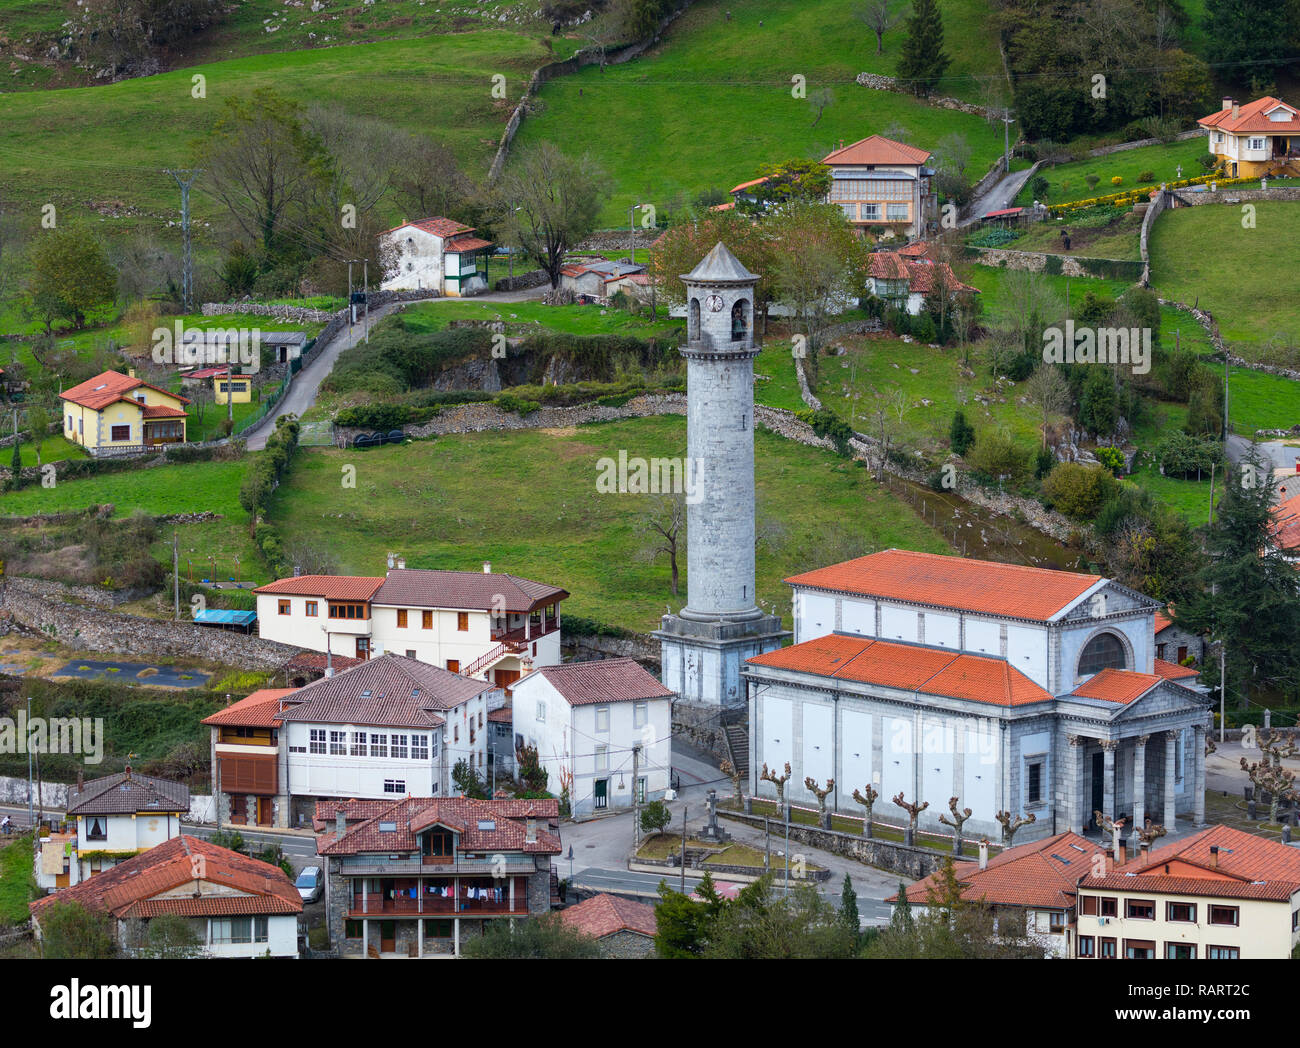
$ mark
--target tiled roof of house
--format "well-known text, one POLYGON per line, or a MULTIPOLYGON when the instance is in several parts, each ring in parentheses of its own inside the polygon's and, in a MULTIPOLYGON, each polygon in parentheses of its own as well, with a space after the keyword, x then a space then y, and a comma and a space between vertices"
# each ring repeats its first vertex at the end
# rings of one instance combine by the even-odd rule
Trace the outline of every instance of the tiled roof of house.
MULTIPOLYGON (((313 816, 313 827, 317 833, 334 829, 337 815, 342 811, 347 824, 353 825, 376 817, 392 808, 395 801, 389 798, 379 799, 348 798, 340 800, 317 800, 313 816)), ((526 819, 530 813, 553 829, 559 826, 559 801, 555 798, 523 799, 506 798, 493 800, 494 809, 501 818, 526 819)))
POLYGON ((476 852, 520 852, 528 854, 560 854, 560 839, 548 831, 552 805, 558 818, 558 801, 546 802, 503 802, 455 797, 416 798, 408 797, 388 804, 385 809, 347 829, 341 837, 326 832, 318 837, 318 855, 345 855, 371 853, 400 853, 414 851, 419 847, 418 832, 434 825, 444 825, 458 833, 460 850, 476 852), (527 841, 527 821, 530 811, 535 821, 535 841, 527 841), (390 830, 380 828, 390 824, 395 828, 390 830))
POLYGON ((900 164, 915 166, 923 166, 932 154, 927 150, 891 140, 879 135, 873 135, 833 151, 821 159, 823 163, 834 166, 843 165, 900 164))
POLYGON ((512 706, 507 705, 491 711, 487 715, 487 721, 495 723, 504 723, 509 724, 513 723, 513 713, 512 706))
POLYGON ((561 920, 567 925, 581 933, 597 939, 622 931, 632 931, 652 938, 657 932, 657 923, 654 907, 648 904, 613 895, 602 893, 561 911, 561 920))
POLYGON ((297 690, 294 706, 279 715, 282 722, 340 723, 373 726, 427 728, 445 723, 436 711, 448 710, 495 687, 491 683, 467 678, 447 670, 404 656, 386 653, 329 677, 314 681, 297 690))
POLYGON ((281 579, 254 589, 254 593, 263 594, 316 596, 333 600, 368 601, 385 581, 383 577, 367 577, 324 575, 302 575, 289 578, 281 579))
POLYGON ((392 569, 371 597, 372 603, 385 606, 503 611, 514 613, 527 612, 569 596, 568 592, 557 587, 503 573, 495 573, 409 569, 392 569))
POLYGON ((891 642, 847 634, 832 634, 759 655, 747 660, 749 664, 804 672, 844 680, 1007 707, 1052 701, 1052 695, 1001 658, 966 654, 943 648, 891 642))
MULTIPOLYGON (((971 901, 983 900, 992 905, 1064 909, 1073 905, 1075 885, 1081 874, 1089 870, 1093 855, 1106 855, 1104 846, 1069 831, 1045 839, 1010 848, 990 858, 986 870, 980 871, 976 862, 955 863, 955 874, 962 887, 962 898, 971 901)), ((927 905, 932 890, 942 891, 943 874, 937 871, 908 887, 907 896, 910 905, 927 905)), ((897 902, 896 893, 885 901, 897 902)))
POLYGON ((895 549, 891 549, 786 578, 786 582, 794 586, 831 590, 934 606, 1037 621, 1050 621, 1103 579, 1099 576, 895 549))
POLYGON ((897 254, 912 258, 928 257, 931 245, 924 241, 915 241, 897 250, 897 254))
POLYGON ((675 694, 632 658, 615 658, 541 667, 534 672, 542 675, 571 706, 666 698, 670 698, 675 694))
POLYGON ((1300 493, 1280 502, 1272 510, 1271 539, 1280 550, 1296 550, 1300 545, 1300 493))
POLYGON ((300 690, 293 688, 275 688, 258 690, 202 720, 202 724, 216 726, 267 727, 277 727, 282 697, 295 694, 300 690))
POLYGON ((284 668, 289 671, 304 671, 321 672, 331 667, 336 673, 356 665, 366 660, 331 653, 304 651, 293 656, 285 663, 284 668))
POLYGON ((472 232, 475 227, 468 227, 456 221, 443 217, 429 217, 423 219, 406 222, 384 232, 389 233, 408 227, 414 227, 438 237, 445 239, 472 232))
POLYGON ((147 419, 162 418, 172 418, 187 417, 186 411, 181 408, 175 408, 164 405, 142 405, 142 416, 147 419))
POLYGON ((133 390, 143 387, 152 389, 182 403, 189 403, 187 398, 144 382, 139 379, 113 371, 105 371, 94 377, 76 385, 61 393, 60 398, 94 410, 99 410, 122 399, 130 399, 125 395, 133 390))
POLYGON ((961 282, 955 275, 947 263, 936 263, 929 260, 917 261, 904 257, 900 252, 879 251, 871 253, 869 263, 869 275, 875 279, 907 281, 911 292, 927 294, 940 282, 951 291, 957 292, 966 291, 979 293, 979 289, 961 282))
POLYGON ((143 812, 189 812, 190 792, 188 786, 160 778, 142 775, 129 770, 86 782, 81 790, 69 789, 67 815, 74 816, 129 814, 143 812))
POLYGON ((196 900, 191 892, 168 900, 156 897, 168 893, 188 884, 204 881, 245 893, 246 899, 223 895, 232 902, 216 904, 226 914, 302 913, 302 900, 296 888, 280 868, 223 848, 196 837, 181 835, 123 862, 82 882, 29 904, 34 915, 53 902, 75 901, 88 909, 120 917, 153 916, 169 912, 189 915, 210 910, 195 911, 196 900))
POLYGON ((1071 695, 1083 698, 1097 699, 1126 705, 1145 694, 1164 680, 1162 676, 1106 667, 1072 690, 1071 695))
POLYGON ((1154 662, 1153 672, 1161 678, 1171 680, 1181 680, 1198 677, 1199 673, 1196 669, 1156 658, 1154 662))
POLYGON ((736 194, 755 186, 763 184, 769 181, 768 176, 762 176, 742 183, 729 190, 729 194, 736 194))
POLYGON ((1274 96, 1266 96, 1238 107, 1235 117, 1231 105, 1198 120, 1199 125, 1235 134, 1257 133, 1286 135, 1300 133, 1300 113, 1274 96), (1284 121, 1271 121, 1267 114, 1279 106, 1288 111, 1288 119, 1284 121))
POLYGON ((469 252, 493 246, 493 242, 475 236, 459 236, 444 243, 444 251, 454 253, 469 252))
POLYGON ((1146 862, 1110 870, 1105 876, 1085 878, 1080 887, 1250 899, 1286 900, 1300 888, 1300 850, 1226 825, 1216 825, 1154 851, 1146 862), (1209 851, 1212 845, 1218 848, 1217 857, 1209 851))
POLYGON ((1166 608, 1155 611, 1154 634, 1158 634, 1173 624, 1172 612, 1172 608, 1166 608))

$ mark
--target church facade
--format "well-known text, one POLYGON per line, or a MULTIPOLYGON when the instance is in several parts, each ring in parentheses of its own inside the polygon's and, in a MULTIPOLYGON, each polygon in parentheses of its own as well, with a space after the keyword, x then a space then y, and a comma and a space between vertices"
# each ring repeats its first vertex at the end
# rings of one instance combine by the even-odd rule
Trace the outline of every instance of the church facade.
POLYGON ((1204 752, 1210 702, 1192 670, 1155 658, 1155 618, 1161 604, 1112 580, 1083 574, 895 550, 888 550, 793 577, 794 644, 749 658, 742 672, 749 709, 750 787, 755 796, 775 798, 775 786, 759 777, 764 764, 778 774, 790 763, 786 799, 797 804, 816 804, 804 778, 836 783, 826 803, 839 813, 862 814, 852 794, 871 785, 878 793, 874 815, 888 822, 907 818, 891 799, 928 803, 918 827, 945 832, 938 820, 952 796, 972 811, 963 835, 1000 840, 999 810, 1035 819, 1017 833, 1017 842, 1092 828, 1094 810, 1141 827, 1146 819, 1172 827, 1177 817, 1204 823, 1204 752))

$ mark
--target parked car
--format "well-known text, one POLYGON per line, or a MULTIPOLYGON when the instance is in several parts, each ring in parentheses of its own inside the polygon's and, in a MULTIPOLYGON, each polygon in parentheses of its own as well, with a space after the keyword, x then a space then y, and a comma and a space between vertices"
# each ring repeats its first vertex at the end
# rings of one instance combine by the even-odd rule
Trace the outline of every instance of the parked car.
POLYGON ((295 885, 304 903, 314 903, 320 899, 323 891, 323 879, 321 867, 316 866, 308 866, 303 869, 296 880, 295 885))

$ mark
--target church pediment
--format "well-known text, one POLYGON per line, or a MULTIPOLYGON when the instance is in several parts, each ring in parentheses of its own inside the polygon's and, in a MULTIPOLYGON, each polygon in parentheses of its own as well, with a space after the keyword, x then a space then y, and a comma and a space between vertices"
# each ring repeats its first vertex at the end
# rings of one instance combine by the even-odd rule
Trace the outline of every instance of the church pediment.
POLYGON ((1130 697, 1100 698, 1095 695, 1077 694, 1088 689, 1086 684, 1074 693, 1060 697, 1058 703, 1062 713, 1068 716, 1072 713, 1094 719, 1100 716, 1113 723, 1121 723, 1149 718, 1184 714, 1201 720, 1211 701, 1203 695, 1171 681, 1159 680, 1130 697))
POLYGON ((1113 580, 1105 580, 1102 584, 1093 588, 1083 595, 1059 617, 1061 622, 1076 623, 1132 611, 1150 612, 1162 608, 1161 603, 1113 580))

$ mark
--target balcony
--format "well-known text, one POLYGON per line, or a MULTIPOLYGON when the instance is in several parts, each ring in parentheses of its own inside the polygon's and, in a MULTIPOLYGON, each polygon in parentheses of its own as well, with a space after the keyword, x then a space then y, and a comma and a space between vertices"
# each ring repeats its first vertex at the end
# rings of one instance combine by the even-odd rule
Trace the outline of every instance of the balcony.
POLYGON ((509 650, 519 654, 525 652, 531 643, 559 629, 559 619, 553 616, 551 617, 540 617, 532 621, 526 639, 524 627, 520 627, 510 630, 493 630, 490 635, 491 640, 505 646, 509 650))
POLYGON ((473 860, 436 856, 414 856, 397 859, 374 856, 358 861, 344 861, 340 866, 339 875, 352 877, 369 876, 435 876, 440 880, 453 876, 491 876, 495 874, 531 874, 537 872, 533 860, 525 856, 510 856, 502 863, 494 864, 491 857, 473 860))
POLYGON ((354 895, 347 917, 353 920, 398 917, 479 916, 485 915, 528 916, 527 894, 517 886, 514 905, 505 894, 501 902, 487 899, 454 899, 428 895, 421 899, 400 898, 386 899, 372 893, 364 898, 354 895))

